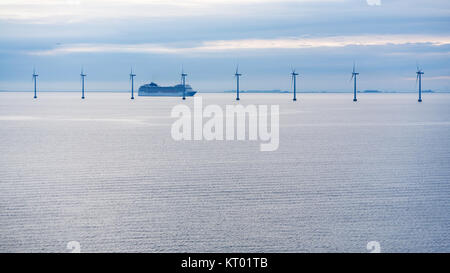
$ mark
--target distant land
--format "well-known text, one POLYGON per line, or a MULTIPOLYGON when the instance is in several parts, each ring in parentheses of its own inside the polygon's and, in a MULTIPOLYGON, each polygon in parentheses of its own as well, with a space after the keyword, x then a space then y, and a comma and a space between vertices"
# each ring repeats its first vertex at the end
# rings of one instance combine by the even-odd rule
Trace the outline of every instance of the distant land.
MULTIPOLYGON (((273 90, 241 90, 238 92, 243 93, 291 93, 291 91, 273 90)), ((234 93, 237 91, 235 90, 227 90, 222 92, 226 93, 234 93)))
MULTIPOLYGON (((292 91, 272 90, 240 90, 240 93, 293 93, 292 91)), ((359 93, 416 93, 419 91, 393 91, 371 90, 363 90, 361 91, 356 91, 359 93)), ((297 93, 352 93, 350 89, 350 91, 324 91, 326 90, 320 91, 301 91, 297 90, 297 93)), ((436 93, 436 91, 431 90, 422 90, 422 93, 436 93)), ((226 93, 234 93, 237 91, 235 90, 227 90, 222 92, 226 93)), ((201 91, 198 93, 221 93, 220 91, 218 92, 207 92, 201 91)), ((450 91, 437 91, 439 93, 449 93, 450 91)))
MULTIPOLYGON (((406 92, 392 91, 388 91, 372 90, 364 90, 362 91, 356 91, 359 93, 409 93, 411 92, 406 92)), ((431 90, 422 90, 422 93, 435 93, 435 91, 431 90)), ((414 91, 414 93, 417 92, 419 91, 414 91)))

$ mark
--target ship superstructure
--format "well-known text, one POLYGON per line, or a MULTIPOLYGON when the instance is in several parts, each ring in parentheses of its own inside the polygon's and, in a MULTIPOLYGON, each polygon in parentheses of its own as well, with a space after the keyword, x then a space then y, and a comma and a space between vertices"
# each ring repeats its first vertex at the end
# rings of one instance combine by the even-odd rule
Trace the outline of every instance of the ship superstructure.
POLYGON ((149 84, 145 84, 140 87, 138 93, 139 96, 183 96, 183 92, 185 87, 185 95, 188 96, 194 96, 197 92, 192 89, 190 85, 186 85, 184 86, 180 84, 173 86, 166 86, 168 87, 158 86, 156 83, 152 82, 149 84))

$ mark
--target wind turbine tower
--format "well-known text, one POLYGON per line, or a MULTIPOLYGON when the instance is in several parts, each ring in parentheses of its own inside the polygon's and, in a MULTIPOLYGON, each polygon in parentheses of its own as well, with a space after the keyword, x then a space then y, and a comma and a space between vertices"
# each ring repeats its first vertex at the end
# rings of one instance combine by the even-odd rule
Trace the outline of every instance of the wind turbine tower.
POLYGON ((187 74, 185 72, 184 74, 184 69, 182 68, 181 78, 183 87, 183 95, 182 99, 185 100, 186 98, 186 78, 187 74))
POLYGON ((416 81, 416 86, 417 84, 417 80, 419 83, 419 97, 418 102, 422 102, 422 76, 424 73, 418 66, 417 69, 417 73, 416 71, 417 76, 416 81))
POLYGON ((85 99, 84 92, 85 91, 84 84, 85 80, 83 79, 88 75, 84 74, 83 69, 82 67, 80 75, 81 76, 82 86, 82 97, 80 98, 85 99))
POLYGON ((354 96, 353 101, 356 102, 357 100, 356 94, 357 90, 356 84, 357 82, 357 76, 360 74, 356 72, 356 67, 354 63, 353 67, 352 76, 352 80, 354 80, 354 96))
POLYGON ((131 85, 131 99, 134 100, 134 76, 135 78, 136 74, 134 74, 132 69, 131 67, 131 71, 129 77, 130 75, 131 85))
POLYGON ((293 101, 296 101, 297 100, 296 95, 296 76, 300 75, 297 73, 296 73, 295 69, 292 69, 292 74, 291 72, 292 77, 293 89, 293 95, 294 93, 293 101))
POLYGON ((237 83, 236 90, 236 100, 238 101, 240 100, 239 95, 239 82, 240 76, 242 76, 242 74, 240 74, 238 70, 239 66, 237 66, 235 74, 236 80, 236 85, 237 83))
POLYGON ((33 73, 32 77, 33 75, 34 87, 34 99, 38 98, 37 97, 37 79, 38 75, 35 71, 35 68, 33 68, 33 73))

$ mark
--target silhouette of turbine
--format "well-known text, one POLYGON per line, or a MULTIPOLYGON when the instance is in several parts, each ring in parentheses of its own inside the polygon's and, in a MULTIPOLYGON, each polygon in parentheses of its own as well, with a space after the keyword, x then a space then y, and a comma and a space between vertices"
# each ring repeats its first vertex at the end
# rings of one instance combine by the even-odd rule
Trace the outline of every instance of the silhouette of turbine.
POLYGON ((417 70, 416 75, 417 73, 416 84, 417 87, 417 80, 419 83, 419 95, 418 102, 422 102, 422 75, 425 73, 421 70, 417 64, 417 70))
POLYGON ((80 98, 85 99, 84 92, 85 94, 85 89, 84 84, 85 80, 83 79, 88 75, 84 74, 83 69, 82 67, 80 75, 81 76, 82 86, 82 97, 80 98))
POLYGON ((34 99, 38 98, 37 97, 37 78, 39 75, 35 72, 35 68, 33 68, 33 73, 32 75, 34 83, 34 99))
POLYGON ((181 79, 183 87, 183 95, 182 99, 185 100, 186 98, 186 78, 187 74, 184 72, 184 68, 182 67, 181 79))
POLYGON ((236 78, 236 100, 238 101, 240 100, 239 95, 239 82, 240 76, 242 76, 242 74, 240 74, 238 70, 239 69, 239 65, 238 67, 237 65, 235 75, 234 75, 236 78))
POLYGON ((296 95, 296 77, 300 74, 296 73, 295 69, 292 69, 292 74, 291 72, 292 80, 291 84, 293 84, 293 101, 296 101, 297 100, 296 95))
POLYGON ((356 102, 357 100, 356 95, 357 89, 356 85, 357 81, 357 76, 360 74, 356 72, 356 66, 354 62, 353 67, 352 76, 352 80, 354 80, 354 96, 353 101, 356 102))
POLYGON ((131 99, 134 100, 134 77, 137 75, 133 73, 133 69, 131 67, 131 71, 129 75, 130 76, 131 84, 131 99))

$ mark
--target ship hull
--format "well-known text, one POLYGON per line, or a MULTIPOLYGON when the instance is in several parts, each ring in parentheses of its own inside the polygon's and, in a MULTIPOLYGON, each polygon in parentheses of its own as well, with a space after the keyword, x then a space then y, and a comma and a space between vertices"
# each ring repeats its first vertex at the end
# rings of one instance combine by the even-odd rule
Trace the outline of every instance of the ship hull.
MULTIPOLYGON (((139 92, 139 96, 150 96, 169 97, 182 97, 184 93, 180 92, 139 92)), ((186 92, 185 96, 188 97, 194 96, 197 92, 195 91, 186 91, 186 92)))

